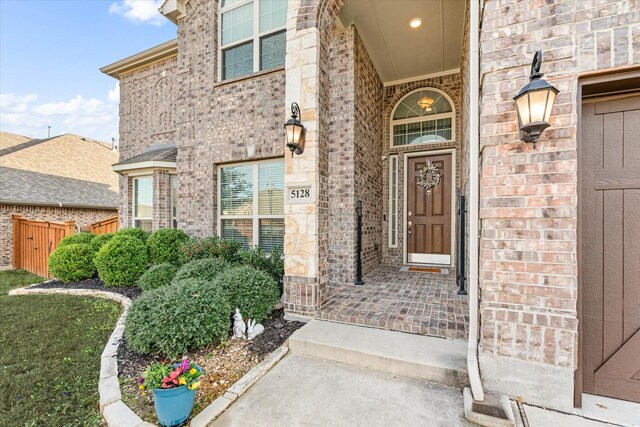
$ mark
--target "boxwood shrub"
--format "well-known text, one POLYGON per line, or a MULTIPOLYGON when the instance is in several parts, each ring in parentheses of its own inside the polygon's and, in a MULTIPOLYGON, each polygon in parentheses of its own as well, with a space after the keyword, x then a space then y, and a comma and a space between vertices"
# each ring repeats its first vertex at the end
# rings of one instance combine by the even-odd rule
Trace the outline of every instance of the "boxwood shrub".
POLYGON ((58 246, 54 252, 49 256, 49 272, 55 277, 65 282, 70 282, 90 278, 95 274, 96 269, 93 261, 95 253, 89 244, 65 244, 67 245, 58 246))
POLYGON ((82 233, 70 235, 65 237, 59 242, 57 247, 62 247, 67 245, 76 244, 90 244, 95 237, 95 235, 90 233, 82 232, 82 233))
POLYGON ((281 290, 282 289, 284 270, 284 259, 281 248, 277 247, 272 250, 270 254, 266 254, 260 247, 254 247, 253 249, 239 252, 241 263, 263 271, 270 275, 278 284, 281 290))
POLYGON ((149 259, 150 263, 155 264, 170 263, 178 266, 181 264, 180 259, 181 249, 183 245, 189 241, 189 237, 184 231, 177 229, 170 228, 168 229, 160 229, 152 233, 149 237, 146 243, 149 255, 149 259))
POLYGON ((144 244, 140 239, 125 235, 116 235, 105 244, 98 252, 95 256, 94 260, 100 279, 108 286, 129 286, 134 285, 147 268, 147 252, 144 244))
POLYGON ((140 228, 125 228, 116 232, 115 234, 119 236, 127 236, 134 237, 141 240, 142 242, 146 242, 149 235, 150 234, 140 228))
POLYGON ((221 258, 205 258, 204 259, 194 260, 182 266, 177 272, 173 280, 173 283, 177 283, 185 279, 192 279, 192 278, 204 280, 210 283, 213 282, 220 273, 229 268, 229 264, 221 258))
POLYGON ((115 233, 103 233, 105 234, 97 235, 91 240, 90 244, 96 253, 104 244, 105 244, 112 238, 115 236, 115 233))
POLYGON ((198 349, 227 338, 231 325, 232 307, 227 296, 222 289, 200 279, 182 280, 178 285, 162 287, 145 293, 133 301, 125 321, 125 335, 128 343, 135 352, 152 355, 159 355, 176 360, 190 349, 198 349))
POLYGON ((214 236, 202 239, 192 238, 182 246, 181 257, 182 262, 185 263, 198 259, 217 257, 222 258, 228 262, 233 263, 239 261, 239 257, 238 253, 241 247, 240 243, 230 240, 223 239, 214 236))
POLYGON ((169 263, 163 263, 151 267, 139 278, 137 284, 143 291, 147 291, 161 287, 170 284, 177 271, 177 267, 169 263))
POLYGON ((239 307, 244 317, 255 319, 259 322, 268 317, 271 313, 275 304, 277 303, 281 295, 279 287, 275 280, 266 273, 248 266, 236 266, 225 271, 218 275, 215 284, 225 290, 233 307, 239 307))

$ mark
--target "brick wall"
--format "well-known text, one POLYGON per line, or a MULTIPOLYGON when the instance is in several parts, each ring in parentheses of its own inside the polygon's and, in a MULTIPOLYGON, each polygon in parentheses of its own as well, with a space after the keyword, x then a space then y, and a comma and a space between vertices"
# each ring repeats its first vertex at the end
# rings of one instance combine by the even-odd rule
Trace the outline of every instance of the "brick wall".
POLYGON ((77 226, 84 227, 96 222, 112 217, 117 213, 116 210, 100 209, 88 209, 33 206, 8 205, 0 204, 0 269, 4 269, 11 268, 12 264, 13 248, 13 230, 12 215, 17 214, 22 216, 27 219, 61 222, 68 220, 75 220, 77 226))
POLYGON ((640 63, 640 3, 636 0, 591 1, 587 0, 522 1, 486 0, 484 4, 481 39, 481 200, 481 249, 480 253, 481 303, 481 367, 488 387, 514 392, 519 388, 527 400, 565 409, 572 409, 573 375, 577 360, 577 261, 576 257, 577 193, 577 80, 582 73, 640 63), (546 79, 560 90, 551 118, 551 128, 544 132, 535 151, 530 144, 519 142, 513 97, 527 81, 533 54, 537 49, 544 52, 543 71, 546 79), (512 368, 512 376, 501 378, 501 368, 507 362, 512 368))
POLYGON ((329 229, 329 270, 331 283, 353 283, 355 279, 357 250, 357 225, 356 200, 363 200, 363 275, 374 269, 381 263, 382 213, 382 128, 381 111, 383 87, 371 60, 354 26, 342 31, 335 31, 331 40, 329 73, 330 79, 330 99, 328 199, 330 220, 329 229))
MULTIPOLYGON (((176 75, 177 58, 175 56, 135 70, 120 77, 120 118, 119 127, 120 135, 119 152, 121 161, 143 153, 148 148, 155 145, 174 142, 177 136, 176 127, 177 116, 175 109, 177 92, 176 75)), ((121 227, 127 228, 132 226, 132 204, 131 177, 121 176, 119 181, 120 189, 120 205, 119 214, 121 227)), ((167 216, 171 212, 158 210, 159 206, 154 204, 154 215, 167 216)), ((170 197, 168 193, 164 195, 155 195, 161 200, 170 197)), ((154 229, 165 221, 156 221, 154 217, 154 229)))

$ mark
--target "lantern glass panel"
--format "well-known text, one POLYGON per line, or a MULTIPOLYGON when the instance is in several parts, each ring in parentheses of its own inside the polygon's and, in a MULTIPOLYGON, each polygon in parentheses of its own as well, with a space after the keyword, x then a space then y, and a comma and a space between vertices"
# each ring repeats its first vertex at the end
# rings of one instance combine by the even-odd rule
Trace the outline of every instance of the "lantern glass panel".
POLYGON ((556 96, 556 92, 552 90, 549 90, 549 97, 547 102, 547 106, 545 114, 544 119, 545 122, 549 123, 551 114, 552 108, 555 102, 556 96))
POLYGON ((540 90, 534 91, 528 94, 530 101, 530 122, 540 122, 544 121, 545 116, 545 112, 547 104, 547 97, 550 90, 540 90))
POLYGON ((292 144, 299 144, 301 132, 302 132, 302 127, 294 124, 290 124, 292 125, 288 125, 286 130, 287 136, 287 141, 292 144))
POLYGON ((517 109, 521 126, 527 125, 531 122, 530 118, 529 105, 529 94, 526 94, 517 99, 517 109))

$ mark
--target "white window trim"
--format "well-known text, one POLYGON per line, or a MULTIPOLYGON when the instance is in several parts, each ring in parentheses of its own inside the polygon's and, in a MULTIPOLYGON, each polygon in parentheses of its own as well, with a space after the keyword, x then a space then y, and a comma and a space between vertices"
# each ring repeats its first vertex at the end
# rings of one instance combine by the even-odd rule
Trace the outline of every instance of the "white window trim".
POLYGON ((132 218, 131 227, 136 229, 136 220, 149 220, 153 222, 153 204, 154 182, 153 175, 142 175, 140 176, 136 176, 132 178, 132 218), (151 178, 152 199, 151 210, 152 214, 151 217, 137 217, 136 214, 136 206, 135 208, 136 200, 136 190, 135 181, 144 178, 151 178))
POLYGON ((230 48, 252 41, 253 41, 253 73, 260 72, 260 39, 265 36, 286 30, 286 24, 261 33, 259 29, 259 20, 260 16, 259 12, 260 4, 259 0, 245 0, 235 4, 219 9, 218 18, 218 81, 228 80, 238 78, 245 77, 250 74, 235 76, 227 79, 223 79, 223 51, 230 48), (227 12, 244 6, 250 3, 254 3, 253 12, 253 35, 222 46, 222 15, 227 12))
MULTIPOLYGON (((176 174, 170 174, 169 176, 170 182, 169 181, 169 186, 170 194, 169 192, 170 204, 170 214, 171 228, 174 228, 174 223, 176 224, 175 228, 177 228, 177 221, 176 223, 177 214, 174 214, 174 207, 178 208, 176 207, 178 206, 174 206, 174 201, 172 196, 173 188, 171 184, 171 180, 175 177, 175 179, 178 180, 178 175, 176 174)), ((176 182, 176 198, 177 196, 177 181, 176 182)))
POLYGON ((274 158, 265 160, 246 162, 229 163, 218 166, 217 173, 217 235, 222 238, 222 220, 227 219, 252 219, 252 247, 259 246, 259 223, 261 219, 284 219, 284 211, 282 215, 266 214, 259 214, 259 165, 268 163, 283 162, 284 158, 274 158), (253 192, 252 215, 222 215, 221 201, 222 199, 222 182, 221 178, 222 174, 222 169, 229 167, 240 166, 246 166, 251 165, 253 169, 252 174, 253 192))
POLYGON ((398 248, 398 189, 399 167, 399 155, 390 155, 389 158, 389 219, 388 244, 389 248, 398 248), (392 186, 393 176, 394 172, 392 166, 395 161, 395 190, 392 186), (395 229, 392 223, 392 216, 395 214, 395 229), (392 202, 395 197, 395 212, 393 211, 392 202), (392 235, 395 235, 395 243, 393 243, 392 235))
POLYGON ((431 144, 452 142, 456 140, 456 108, 454 102, 448 94, 439 89, 431 87, 422 87, 407 93, 398 100, 391 112, 390 118, 389 133, 390 139, 389 143, 391 148, 406 147, 413 147, 431 144), (450 117, 451 121, 451 139, 442 141, 430 141, 406 145, 393 145, 394 138, 393 129, 394 125, 398 125, 442 119, 445 119, 450 117), (433 91, 444 96, 450 104, 452 111, 447 113, 411 118, 394 120, 393 118, 398 107, 406 98, 418 92, 426 90, 433 91))

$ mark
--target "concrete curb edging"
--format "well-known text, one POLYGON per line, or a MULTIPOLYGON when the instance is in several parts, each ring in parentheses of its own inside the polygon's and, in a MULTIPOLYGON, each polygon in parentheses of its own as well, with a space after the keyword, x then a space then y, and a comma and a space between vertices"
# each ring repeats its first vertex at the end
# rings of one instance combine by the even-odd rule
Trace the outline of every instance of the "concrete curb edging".
MULTIPOLYGON (((102 353, 99 384, 100 406, 100 411, 109 427, 151 427, 155 425, 144 421, 127 406, 121 399, 121 393, 118 380, 117 353, 118 347, 124 331, 124 321, 132 301, 128 297, 115 293, 95 290, 83 289, 51 288, 32 288, 40 283, 9 291, 9 295, 60 294, 97 297, 119 302, 124 309, 102 353)), ((289 350, 288 339, 283 345, 270 354, 235 383, 221 396, 216 399, 190 421, 190 427, 205 427, 217 418, 236 400, 261 378, 287 354, 289 350)))
POLYGON ((221 415, 229 406, 241 396, 256 382, 261 378, 286 355, 289 349, 287 340, 283 345, 269 355, 262 361, 248 372, 228 389, 224 394, 216 399, 190 421, 190 427, 204 427, 208 425, 221 415))
POLYGON ((83 289, 51 288, 32 288, 39 284, 34 284, 26 287, 9 290, 9 295, 59 294, 96 297, 110 300, 120 303, 123 307, 123 312, 119 318, 113 331, 101 355, 100 375, 98 386, 100 401, 100 411, 109 427, 149 427, 154 425, 144 421, 129 408, 121 399, 121 393, 118 379, 117 352, 120 341, 124 332, 124 321, 132 301, 128 297, 115 293, 97 290, 83 289))

